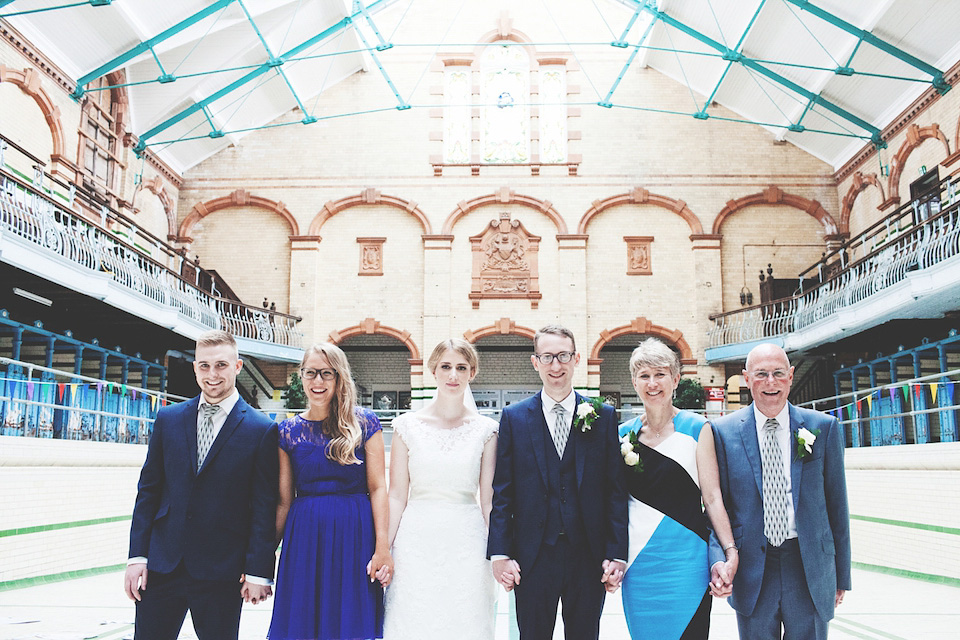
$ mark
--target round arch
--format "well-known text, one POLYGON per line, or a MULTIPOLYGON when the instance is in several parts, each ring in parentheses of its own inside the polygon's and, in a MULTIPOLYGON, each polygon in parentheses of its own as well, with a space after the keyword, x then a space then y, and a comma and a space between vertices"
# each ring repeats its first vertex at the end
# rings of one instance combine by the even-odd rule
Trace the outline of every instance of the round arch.
POLYGON ((56 157, 63 157, 65 144, 60 110, 53 102, 41 85, 41 73, 32 68, 27 68, 22 71, 14 70, 0 64, 0 82, 9 82, 18 87, 35 101, 42 113, 49 127, 53 146, 52 155, 56 157))
POLYGON ((445 220, 441 234, 446 235, 452 235, 453 228, 458 220, 472 211, 482 206, 515 204, 525 206, 539 211, 548 217, 555 225, 560 235, 567 235, 568 231, 565 221, 555 209, 550 201, 524 195, 520 195, 506 186, 493 193, 478 197, 468 201, 461 201, 445 220))
POLYGON ((838 226, 835 220, 823 207, 818 201, 787 193, 777 187, 772 186, 761 192, 728 201, 714 221, 712 229, 713 234, 720 235, 720 229, 725 219, 743 208, 756 205, 779 205, 792 207, 800 210, 817 219, 824 228, 827 236, 832 236, 838 234, 838 226))
POLYGON ((422 359, 419 351, 411 336, 410 331, 403 331, 384 325, 372 318, 366 318, 361 323, 339 330, 330 331, 329 338, 331 343, 338 344, 347 338, 360 335, 367 335, 378 334, 392 337, 403 343, 410 353, 410 365, 422 364, 422 359))
POLYGON ((849 221, 855 201, 860 194, 870 186, 877 188, 880 192, 880 201, 885 202, 884 189, 876 173, 865 175, 858 171, 853 176, 852 183, 847 193, 842 200, 842 205, 840 217, 839 228, 840 233, 849 234, 849 221))
POLYGON ((518 325, 508 317, 501 318, 493 324, 474 330, 468 330, 463 333, 464 338, 470 343, 474 343, 483 338, 495 335, 514 335, 532 339, 536 333, 534 329, 518 325))
POLYGON ((391 206, 402 210, 413 216, 420 222, 425 235, 432 235, 431 223, 416 202, 406 200, 398 197, 381 194, 378 190, 369 187, 359 194, 332 201, 327 202, 311 222, 308 232, 308 236, 318 236, 322 227, 328 219, 346 209, 357 206, 366 205, 382 205, 391 206))
POLYGON ((216 211, 227 208, 245 206, 257 207, 279 215, 287 222, 291 229, 291 236, 300 236, 299 227, 295 219, 284 203, 253 195, 242 189, 238 189, 226 196, 195 204, 192 210, 181 223, 178 233, 177 242, 188 243, 194 241, 190 236, 193 227, 199 220, 216 211))
POLYGON ((922 127, 915 124, 910 125, 906 131, 906 139, 900 147, 890 163, 890 174, 888 178, 888 184, 889 202, 899 203, 899 183, 901 174, 907 159, 926 139, 939 139, 944 147, 946 156, 950 156, 950 146, 945 134, 941 131, 938 123, 922 127))
POLYGON ((175 241, 177 237, 176 221, 173 200, 164 188, 163 180, 158 176, 154 176, 153 179, 143 182, 138 188, 134 198, 141 193, 143 189, 147 190, 156 196, 160 201, 167 219, 167 241, 175 241))
POLYGON ((656 336, 673 345, 679 350, 682 365, 696 365, 697 361, 689 345, 684 338, 681 330, 671 330, 665 327, 654 324, 644 317, 637 317, 628 324, 608 330, 600 331, 600 337, 591 349, 590 362, 597 362, 601 360, 600 353, 603 347, 616 337, 627 334, 643 334, 656 336))
POLYGON ((701 235, 703 231, 701 222, 692 212, 684 201, 657 194, 652 194, 647 190, 637 186, 630 192, 613 196, 602 200, 595 200, 579 222, 577 233, 583 235, 587 234, 587 226, 594 217, 609 208, 627 204, 649 204, 663 208, 680 216, 689 226, 692 234, 701 235))

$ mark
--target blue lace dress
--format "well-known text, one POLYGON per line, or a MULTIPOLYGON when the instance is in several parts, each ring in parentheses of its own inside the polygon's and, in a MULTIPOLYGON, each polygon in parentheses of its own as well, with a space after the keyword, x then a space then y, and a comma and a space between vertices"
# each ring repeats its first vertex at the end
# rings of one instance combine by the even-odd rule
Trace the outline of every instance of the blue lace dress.
MULTIPOLYGON (((289 455, 293 471, 296 495, 287 516, 276 583, 273 615, 268 636, 272 640, 369 640, 383 637, 383 593, 378 581, 371 584, 365 568, 375 550, 375 533, 364 464, 343 466, 327 458, 325 450, 330 438, 322 434, 321 423, 307 420, 298 415, 279 424, 279 446, 289 455)), ((372 411, 358 408, 358 417, 363 428, 363 443, 382 428, 372 411)), ((364 463, 363 444, 356 449, 356 456, 364 463)))

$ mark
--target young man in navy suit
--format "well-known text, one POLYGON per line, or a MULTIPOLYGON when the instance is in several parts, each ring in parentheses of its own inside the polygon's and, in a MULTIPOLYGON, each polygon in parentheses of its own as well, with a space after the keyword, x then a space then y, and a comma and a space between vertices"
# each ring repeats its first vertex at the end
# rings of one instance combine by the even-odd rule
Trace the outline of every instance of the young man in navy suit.
POLYGON ((277 430, 275 424, 240 398, 236 388, 236 377, 242 366, 234 338, 224 331, 210 331, 197 339, 194 369, 202 394, 188 401, 161 409, 156 418, 141 476, 132 520, 128 564, 124 581, 125 593, 136 602, 136 640, 176 640, 188 609, 199 640, 237 639, 242 601, 258 603, 270 597, 275 564, 275 525, 278 478, 277 430))
MULTIPOLYGON (((740 636, 744 640, 778 639, 782 637, 825 640, 829 622, 851 584, 851 552, 847 496, 844 469, 844 432, 835 418, 823 413, 793 406, 788 401, 794 370, 782 348, 768 342, 755 347, 748 355, 743 375, 754 399, 752 405, 713 421, 722 492, 739 552, 739 568, 733 580, 730 602, 736 612, 740 636)), ((711 538, 712 588, 715 596, 731 593, 722 576, 723 553, 715 538, 711 538)))
POLYGON ((577 407, 588 400, 573 391, 573 372, 580 359, 570 330, 553 324, 536 332, 531 360, 544 385, 541 393, 504 409, 500 423, 487 554, 491 558, 494 577, 507 590, 516 589, 518 623, 522 640, 550 640, 553 634, 560 600, 566 640, 596 640, 606 591, 617 589, 624 573, 627 550, 627 499, 622 483, 622 463, 614 408, 604 404, 590 426, 577 419, 577 407))

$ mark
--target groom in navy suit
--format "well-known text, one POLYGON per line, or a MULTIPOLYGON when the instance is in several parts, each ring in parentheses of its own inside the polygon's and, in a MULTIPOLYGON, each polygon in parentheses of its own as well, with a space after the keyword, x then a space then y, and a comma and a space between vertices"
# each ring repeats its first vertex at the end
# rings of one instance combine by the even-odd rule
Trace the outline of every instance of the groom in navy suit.
MULTIPOLYGON (((739 553, 739 568, 733 580, 730 602, 737 615, 740 637, 745 640, 780 639, 782 630, 785 638, 826 639, 829 621, 851 585, 851 553, 848 506, 843 458, 844 434, 836 419, 821 412, 795 407, 787 401, 794 373, 784 350, 770 343, 758 345, 749 353, 743 375, 753 397, 753 405, 712 421, 722 492, 739 553)), ((711 540, 712 588, 715 595, 724 595, 723 553, 714 536, 711 540)))
POLYGON ((194 368, 201 395, 185 402, 161 409, 156 418, 141 474, 131 527, 129 557, 124 584, 126 594, 136 602, 136 640, 176 640, 188 609, 199 640, 237 639, 242 601, 258 603, 270 596, 275 563, 275 526, 278 479, 277 429, 271 420, 245 403, 236 390, 236 377, 242 366, 233 336, 221 331, 210 331, 197 339, 194 368))
POLYGON ((573 374, 579 358, 571 331, 553 324, 535 333, 532 363, 543 383, 542 392, 504 409, 500 423, 487 555, 491 558, 494 577, 507 590, 516 589, 517 617, 522 640, 548 640, 552 638, 560 600, 566 640, 597 639, 606 590, 616 590, 624 573, 627 550, 627 499, 622 483, 620 446, 614 409, 604 404, 590 426, 577 416, 577 408, 588 399, 573 391, 573 374))

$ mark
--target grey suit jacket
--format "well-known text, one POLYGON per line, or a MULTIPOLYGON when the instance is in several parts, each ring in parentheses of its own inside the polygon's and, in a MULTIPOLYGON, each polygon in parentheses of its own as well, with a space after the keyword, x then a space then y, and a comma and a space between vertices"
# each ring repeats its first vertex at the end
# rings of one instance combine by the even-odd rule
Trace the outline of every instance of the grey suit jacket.
MULTIPOLYGON (((836 419, 826 414, 789 405, 792 459, 791 466, 792 497, 801 556, 808 589, 818 612, 825 621, 833 618, 836 589, 851 589, 851 555, 848 506, 844 468, 844 434, 836 419), (796 433, 801 426, 819 434, 813 446, 813 451, 802 459, 796 453, 796 433)), ((735 578, 730 603, 738 613, 750 617, 756 604, 762 582, 767 544, 763 529, 761 462, 753 405, 713 421, 722 493, 740 555, 739 569, 735 578)), ((724 557, 715 536, 711 539, 710 562, 722 561, 724 557)))

